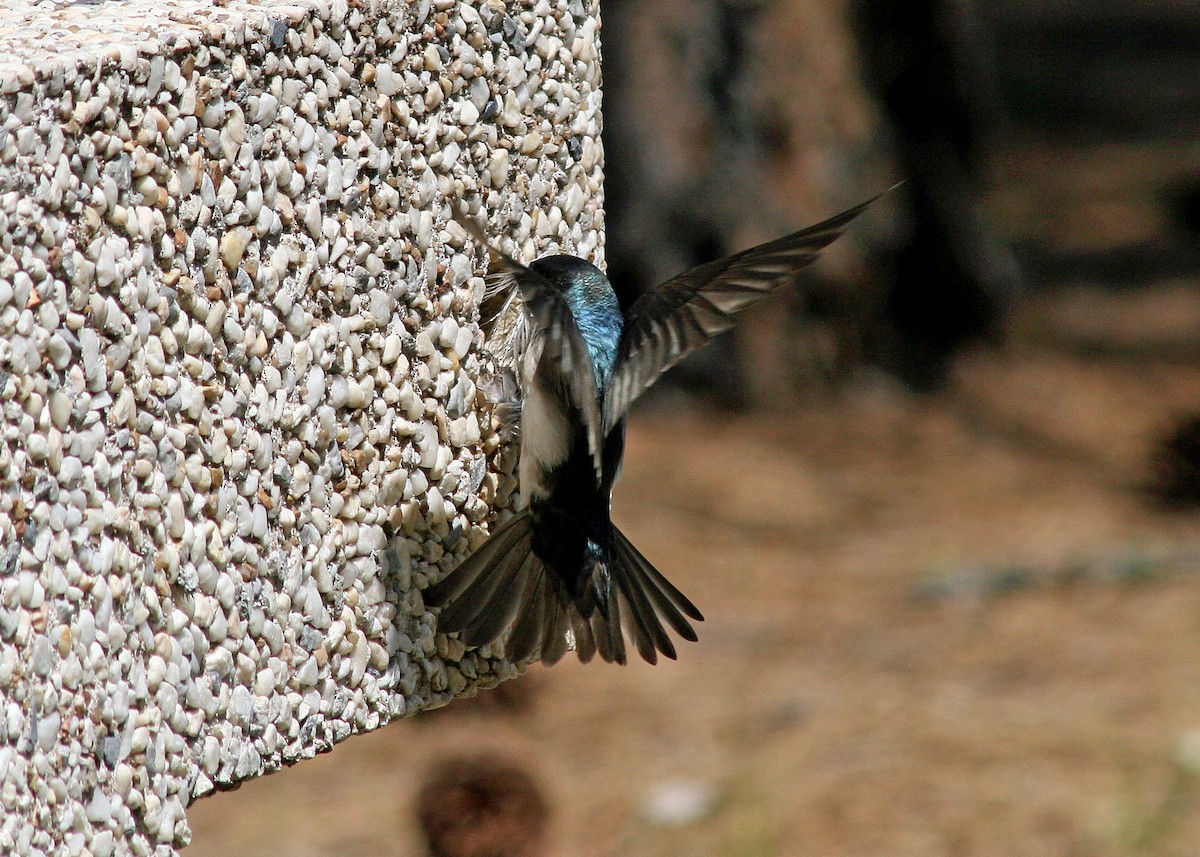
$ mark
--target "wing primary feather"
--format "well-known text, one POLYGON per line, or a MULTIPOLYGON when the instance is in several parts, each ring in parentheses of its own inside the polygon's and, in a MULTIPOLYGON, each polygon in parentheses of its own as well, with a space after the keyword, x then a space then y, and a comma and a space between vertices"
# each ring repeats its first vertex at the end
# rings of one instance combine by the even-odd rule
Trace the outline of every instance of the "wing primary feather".
POLYGON ((462 598, 464 592, 482 577, 493 572, 501 557, 531 529, 530 511, 524 510, 499 526, 489 537, 481 547, 468 557, 454 570, 439 582, 425 589, 422 594, 425 605, 432 608, 443 607, 451 602, 462 598))
POLYGON ((604 398, 602 437, 623 417, 634 400, 664 372, 685 356, 733 324, 731 317, 787 281, 816 258, 821 250, 840 235, 843 228, 875 201, 877 197, 818 224, 736 254, 695 267, 641 296, 628 311, 615 371, 604 398), (699 322, 697 337, 683 336, 673 320, 681 315, 694 315, 699 322))
POLYGON ((689 348, 694 348, 705 343, 708 339, 732 326, 732 321, 722 314, 706 299, 700 295, 697 300, 687 305, 687 312, 685 317, 690 327, 691 334, 688 338, 687 343, 689 348))
POLYGON ((553 612, 556 606, 550 603, 546 589, 546 569, 542 565, 537 571, 529 575, 527 585, 521 597, 522 609, 505 644, 506 657, 515 664, 528 660, 536 651, 541 640, 548 612, 553 612))
POLYGON ((484 610, 460 636, 463 643, 473 647, 483 646, 495 640, 511 625, 522 605, 521 596, 526 587, 527 575, 534 573, 534 568, 540 564, 533 552, 528 550, 519 564, 514 563, 515 568, 504 580, 495 597, 484 610))
MULTIPOLYGON (((471 635, 472 640, 479 638, 472 632, 487 616, 495 612, 498 606, 506 606, 514 597, 512 585, 525 559, 525 554, 520 552, 521 541, 515 541, 499 554, 487 572, 478 576, 472 586, 442 609, 438 617, 438 628, 445 633, 459 632, 471 635)), ((471 645, 482 645, 491 642, 493 638, 471 645)))

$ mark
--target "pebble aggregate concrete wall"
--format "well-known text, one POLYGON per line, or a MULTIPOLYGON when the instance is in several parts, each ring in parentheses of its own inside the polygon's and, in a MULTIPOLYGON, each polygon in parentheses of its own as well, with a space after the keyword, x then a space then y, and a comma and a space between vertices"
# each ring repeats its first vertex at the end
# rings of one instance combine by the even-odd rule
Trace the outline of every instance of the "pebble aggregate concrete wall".
POLYGON ((490 513, 511 502, 513 449, 502 445, 475 389, 489 359, 477 321, 482 256, 447 218, 451 201, 462 200, 517 255, 529 259, 555 247, 597 259, 601 251, 598 8, 575 0, 211 2, 146 0, 88 3, 8 1, 0 21, 0 852, 18 854, 171 854, 190 839, 184 810, 194 799, 328 749, 347 736, 517 674, 494 647, 472 653, 436 634, 417 590, 483 540, 490 513))

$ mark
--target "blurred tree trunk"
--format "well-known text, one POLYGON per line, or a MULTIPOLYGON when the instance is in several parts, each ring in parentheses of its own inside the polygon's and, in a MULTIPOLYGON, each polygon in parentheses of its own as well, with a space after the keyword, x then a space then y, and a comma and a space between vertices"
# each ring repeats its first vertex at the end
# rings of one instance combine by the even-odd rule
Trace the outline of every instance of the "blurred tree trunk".
POLYGON ((955 352, 967 341, 996 337, 1006 308, 1015 299, 1020 280, 1013 256, 991 236, 980 212, 983 167, 1003 114, 992 61, 992 45, 971 0, 853 0, 852 19, 860 47, 864 79, 885 113, 899 174, 907 180, 899 192, 907 233, 880 261, 888 270, 880 316, 866 338, 870 357, 916 389, 936 389, 944 379, 955 352))
POLYGON ((803 2, 796 0, 608 0, 604 8, 605 98, 609 273, 625 300, 683 270, 806 225, 885 188, 897 174, 909 182, 893 202, 900 211, 901 235, 878 218, 859 224, 787 300, 788 313, 767 308, 683 366, 673 380, 729 405, 767 396, 812 369, 835 376, 868 358, 918 389, 936 388, 961 343, 994 333, 1017 280, 1011 260, 986 233, 977 209, 977 163, 997 104, 977 19, 961 1, 925 0, 902 5, 894 0, 803 2))
MULTIPOLYGON (((874 138, 870 107, 858 82, 845 16, 839 3, 798 4, 747 0, 606 0, 603 13, 608 271, 617 290, 627 303, 643 290, 688 268, 800 228, 861 200, 889 183, 874 138)), ((797 320, 781 326, 778 307, 755 313, 735 331, 690 359, 671 376, 675 382, 729 406, 769 393, 791 368, 784 365, 797 320), (747 355, 752 353, 753 372, 746 371, 747 355), (753 349, 736 345, 749 338, 753 349)), ((839 267, 854 268, 847 242, 839 242, 826 262, 806 279, 811 291, 839 267)), ((791 301, 804 324, 812 323, 812 300, 791 301)))

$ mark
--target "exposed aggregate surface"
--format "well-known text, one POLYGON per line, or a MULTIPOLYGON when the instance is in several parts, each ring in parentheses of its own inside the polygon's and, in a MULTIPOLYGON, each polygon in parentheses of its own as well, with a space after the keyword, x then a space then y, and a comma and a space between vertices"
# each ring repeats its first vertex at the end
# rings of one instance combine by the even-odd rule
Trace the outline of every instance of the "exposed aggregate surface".
POLYGON ((522 259, 560 248, 601 261, 598 9, 579 0, 371 2, 16 2, 0 13, 0 852, 27 854, 170 854, 189 841, 184 808, 197 797, 326 750, 344 737, 516 674, 495 646, 471 652, 436 634, 417 590, 483 540, 490 512, 511 503, 513 463, 475 389, 490 360, 477 320, 479 252, 446 216, 459 199, 522 259))

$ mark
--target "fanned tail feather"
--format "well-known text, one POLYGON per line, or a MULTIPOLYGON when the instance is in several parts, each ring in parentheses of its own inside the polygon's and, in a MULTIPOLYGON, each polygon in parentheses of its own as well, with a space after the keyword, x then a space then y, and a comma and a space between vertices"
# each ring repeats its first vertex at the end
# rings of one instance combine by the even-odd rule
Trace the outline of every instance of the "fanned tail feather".
POLYGON ((581 662, 588 663, 595 656, 597 649, 595 638, 590 623, 575 611, 570 614, 570 627, 574 644, 574 648, 581 662))
POLYGON ((610 561, 610 572, 626 608, 624 626, 644 659, 651 663, 656 663, 656 650, 672 659, 676 659, 676 651, 662 624, 663 620, 683 639, 694 642, 698 636, 686 617, 703 622, 703 614, 647 560, 614 525, 612 529, 612 555, 610 561))
POLYGON ((610 590, 608 609, 602 613, 599 609, 593 612, 589 620, 597 651, 604 661, 617 663, 623 665, 627 662, 623 636, 620 625, 620 613, 615 590, 610 590))
POLYGON ((501 525, 485 544, 445 578, 424 591, 424 601, 429 608, 439 609, 438 626, 442 633, 459 633, 464 644, 473 647, 488 645, 509 631, 504 650, 509 660, 520 663, 538 657, 548 665, 559 661, 572 645, 581 661, 587 662, 598 653, 602 660, 623 664, 627 662, 626 635, 643 660, 655 664, 660 653, 673 660, 677 653, 666 626, 689 642, 698 639, 689 619, 703 621, 700 612, 642 556, 615 527, 608 567, 612 582, 602 608, 585 610, 571 598, 563 581, 536 556, 532 549, 532 519, 526 510, 501 525))
POLYGON ((667 622, 680 637, 692 642, 698 639, 695 631, 685 616, 697 621, 703 621, 703 614, 643 556, 637 549, 617 528, 613 526, 613 574, 619 578, 626 578, 652 602, 656 614, 667 622))

